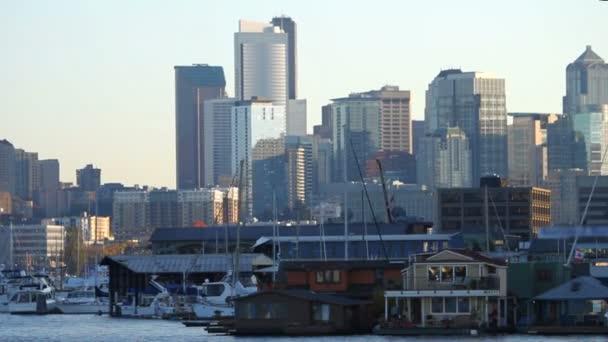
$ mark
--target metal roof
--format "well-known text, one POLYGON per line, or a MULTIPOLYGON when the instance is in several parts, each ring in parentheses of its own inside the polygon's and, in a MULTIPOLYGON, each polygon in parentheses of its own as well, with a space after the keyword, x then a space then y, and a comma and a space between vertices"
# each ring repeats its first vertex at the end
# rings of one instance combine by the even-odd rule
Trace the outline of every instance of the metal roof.
MULTIPOLYGON (((123 255, 107 257, 102 261, 101 265, 108 265, 114 262, 136 273, 148 273, 152 274, 173 273, 211 273, 226 272, 234 268, 234 261, 232 255, 220 254, 196 254, 194 255, 123 255)), ((252 272, 256 266, 268 266, 272 265, 272 260, 263 254, 258 254, 249 253, 240 255, 239 272, 252 272)))
POLYGON ((608 299, 608 287, 604 286, 598 279, 588 276, 583 276, 571 280, 565 283, 547 291, 534 298, 538 300, 559 301, 564 300, 581 300, 604 299, 608 299))
MULTIPOLYGON (((458 234, 414 234, 382 235, 382 241, 449 241, 454 236, 458 234)), ((302 236, 298 237, 294 236, 282 236, 277 238, 276 241, 281 242, 318 242, 322 241, 329 242, 344 242, 344 235, 335 235, 333 236, 325 236, 322 238, 319 236, 302 236)), ((380 239, 377 234, 371 234, 367 235, 349 235, 348 240, 353 242, 362 241, 379 241, 380 239)), ((260 237, 252 247, 253 248, 263 245, 272 241, 273 237, 260 237)))

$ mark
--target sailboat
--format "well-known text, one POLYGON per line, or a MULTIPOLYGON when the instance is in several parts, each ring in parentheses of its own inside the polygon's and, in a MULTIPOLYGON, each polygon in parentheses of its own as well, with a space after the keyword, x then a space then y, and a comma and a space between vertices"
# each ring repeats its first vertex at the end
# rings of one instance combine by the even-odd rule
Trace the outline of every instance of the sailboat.
MULTIPOLYGON (((220 282, 206 282, 201 285, 196 287, 198 290, 197 302, 192 305, 193 312, 198 319, 212 319, 222 317, 234 317, 234 304, 232 300, 234 297, 246 295, 257 291, 257 286, 254 281, 248 282, 239 278, 239 267, 240 257, 239 253, 240 243, 240 234, 241 222, 237 227, 236 247, 233 254, 234 262, 234 272, 229 271, 220 282)), ((241 202, 243 189, 244 173, 244 161, 241 161, 240 166, 239 197, 239 215, 241 212, 241 202)), ((228 245, 226 241, 226 253, 228 253, 228 245)))
POLYGON ((59 311, 64 314, 107 314, 109 311, 109 301, 108 294, 104 292, 97 287, 86 287, 75 290, 68 293, 66 298, 59 301, 56 305, 59 311))

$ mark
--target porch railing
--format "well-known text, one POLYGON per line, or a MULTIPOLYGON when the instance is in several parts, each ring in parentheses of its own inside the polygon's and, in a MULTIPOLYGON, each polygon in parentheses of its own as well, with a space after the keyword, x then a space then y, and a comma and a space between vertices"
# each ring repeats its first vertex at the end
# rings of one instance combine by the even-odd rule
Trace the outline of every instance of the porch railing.
POLYGON ((471 277, 457 278, 449 280, 438 280, 430 279, 427 277, 417 277, 413 279, 412 278, 408 279, 404 285, 404 290, 412 291, 433 290, 500 290, 500 279, 496 277, 487 276, 489 277, 471 277))

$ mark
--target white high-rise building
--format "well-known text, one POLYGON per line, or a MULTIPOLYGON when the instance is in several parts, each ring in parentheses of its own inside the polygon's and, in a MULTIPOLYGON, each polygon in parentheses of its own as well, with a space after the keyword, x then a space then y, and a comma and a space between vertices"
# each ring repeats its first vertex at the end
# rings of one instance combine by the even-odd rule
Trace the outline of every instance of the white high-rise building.
POLYGON ((235 90, 236 98, 240 100, 249 100, 253 97, 261 97, 266 98, 278 105, 285 106, 289 93, 289 87, 288 36, 280 27, 270 24, 244 20, 239 20, 239 32, 234 33, 235 73, 235 90))
POLYGON ((205 148, 203 166, 205 176, 204 181, 204 186, 211 186, 215 185, 230 186, 235 173, 231 159, 233 140, 233 129, 232 110, 236 102, 235 98, 225 98, 204 101, 204 126, 203 135, 205 148))
POLYGON ((287 108, 286 125, 286 135, 291 136, 305 136, 307 133, 307 103, 305 99, 299 99, 297 100, 288 100, 286 110, 287 108))

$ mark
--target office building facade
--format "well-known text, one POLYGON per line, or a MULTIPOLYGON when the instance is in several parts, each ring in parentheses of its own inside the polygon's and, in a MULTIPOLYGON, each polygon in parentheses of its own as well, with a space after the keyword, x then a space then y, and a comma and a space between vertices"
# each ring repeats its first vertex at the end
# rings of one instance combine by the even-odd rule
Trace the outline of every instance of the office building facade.
POLYGON ((288 48, 287 54, 288 66, 288 99, 292 100, 297 99, 297 29, 297 25, 292 18, 285 16, 281 16, 272 18, 271 23, 273 26, 278 27, 287 34, 288 48))
POLYGON ((556 121, 558 117, 554 114, 532 113, 512 113, 508 114, 513 118, 513 123, 508 128, 508 155, 509 181, 511 185, 518 186, 540 186, 548 175, 547 144, 547 125, 556 121))
POLYGON ((438 75, 429 85, 426 95, 425 120, 427 133, 432 133, 437 129, 446 129, 450 127, 459 127, 465 134, 471 147, 472 157, 472 179, 478 179, 482 176, 492 174, 506 176, 508 172, 507 165, 507 118, 505 88, 505 80, 498 78, 492 73, 472 72, 464 72, 452 69, 441 71, 438 75))
POLYGON ((596 111, 603 106, 608 104, 608 64, 598 55, 592 50, 591 46, 587 46, 584 52, 573 62, 568 65, 566 69, 566 94, 563 99, 563 110, 565 114, 570 114, 596 111))
POLYGON ((207 100, 221 98, 226 94, 225 88, 226 84, 223 68, 218 66, 210 66, 206 64, 197 64, 190 66, 175 66, 175 107, 176 129, 176 177, 178 189, 193 189, 202 187, 205 179, 204 169, 205 151, 203 132, 205 127, 204 118, 204 102, 207 100))
POLYGON ((237 100, 249 100, 253 97, 261 97, 269 99, 277 105, 285 106, 289 95, 289 35, 279 27, 271 24, 249 21, 239 20, 239 31, 234 34, 235 72, 235 92, 237 100))
POLYGON ((84 191, 96 191, 101 184, 101 169, 95 168, 92 164, 88 164, 83 168, 76 171, 77 184, 80 189, 84 191))
POLYGON ((11 194, 15 194, 15 148, 10 142, 5 139, 0 140, 0 192, 6 192, 11 194))

